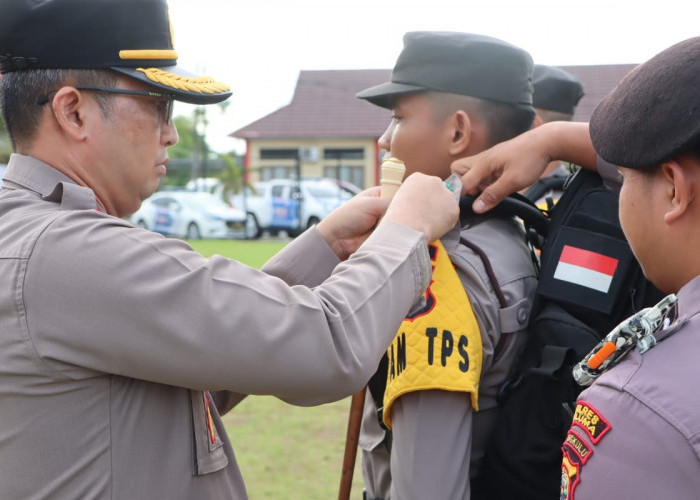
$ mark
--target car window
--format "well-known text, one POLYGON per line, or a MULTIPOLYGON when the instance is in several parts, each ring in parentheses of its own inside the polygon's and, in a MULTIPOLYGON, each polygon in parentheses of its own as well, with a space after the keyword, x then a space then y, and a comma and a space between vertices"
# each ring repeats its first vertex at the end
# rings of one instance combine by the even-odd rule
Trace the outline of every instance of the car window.
POLYGON ((153 204, 159 207, 167 208, 174 200, 170 197, 162 197, 155 199, 151 200, 153 204))
POLYGON ((261 183, 256 183, 254 186, 255 190, 247 188, 246 187, 246 192, 248 196, 254 196, 263 197, 265 194, 268 188, 269 187, 265 184, 261 183))
POLYGON ((200 211, 202 210, 209 209, 216 207, 223 208, 231 208, 224 201, 212 195, 208 195, 207 193, 196 193, 196 195, 186 197, 183 201, 190 207, 200 211))
POLYGON ((306 189, 310 195, 316 198, 337 198, 340 196, 340 192, 339 187, 328 184, 323 184, 320 183, 316 184, 311 184, 306 186, 306 189))
POLYGON ((272 197, 276 197, 278 198, 283 196, 283 194, 285 186, 280 185, 276 185, 272 187, 271 193, 272 197))

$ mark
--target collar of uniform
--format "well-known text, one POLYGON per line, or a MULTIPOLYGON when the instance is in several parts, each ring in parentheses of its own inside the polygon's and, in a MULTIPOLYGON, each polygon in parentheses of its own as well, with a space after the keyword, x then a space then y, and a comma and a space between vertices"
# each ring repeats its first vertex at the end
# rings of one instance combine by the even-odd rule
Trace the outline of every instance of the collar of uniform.
POLYGON ((452 229, 443 235, 440 239, 444 247, 448 254, 452 254, 455 249, 459 244, 461 228, 459 221, 452 229))
MULTIPOLYGON (((444 235, 440 239, 449 256, 451 255, 459 243, 461 230, 461 225, 459 220, 454 227, 444 235)), ((455 174, 451 174, 445 181, 445 185, 452 191, 457 203, 460 199, 462 186, 461 178, 455 174)))
POLYGON ((45 200, 60 203, 62 208, 70 210, 91 209, 97 209, 97 202, 93 191, 86 187, 79 186, 67 176, 45 163, 32 157, 18 154, 12 154, 3 178, 7 187, 18 189, 26 189, 37 193, 45 200))
POLYGON ((700 276, 697 276, 681 288, 677 295, 678 297, 678 313, 679 319, 688 319, 693 316, 697 315, 700 311, 700 276))
POLYGON ((654 336, 658 343, 662 341, 681 330, 685 325, 689 321, 700 312, 700 276, 697 276, 681 288, 677 294, 677 310, 675 316, 675 320, 669 325, 660 329, 654 336))

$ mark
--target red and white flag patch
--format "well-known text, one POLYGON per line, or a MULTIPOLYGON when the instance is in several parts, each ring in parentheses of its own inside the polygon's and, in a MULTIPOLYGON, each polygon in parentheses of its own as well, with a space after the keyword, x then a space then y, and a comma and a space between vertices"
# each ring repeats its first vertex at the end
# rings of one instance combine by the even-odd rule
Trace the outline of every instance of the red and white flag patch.
POLYGON ((555 279, 569 282, 605 293, 609 291, 619 260, 615 258, 602 254, 568 245, 564 245, 554 275, 555 279))

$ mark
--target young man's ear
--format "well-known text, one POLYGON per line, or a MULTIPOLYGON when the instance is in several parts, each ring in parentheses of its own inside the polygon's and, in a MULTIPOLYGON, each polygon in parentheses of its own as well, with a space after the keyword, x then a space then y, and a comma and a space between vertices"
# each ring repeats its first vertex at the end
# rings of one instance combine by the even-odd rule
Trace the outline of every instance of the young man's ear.
POLYGON ((693 203, 698 194, 700 179, 700 165, 698 161, 686 155, 682 155, 661 165, 661 171, 662 177, 665 181, 665 193, 667 197, 669 207, 664 216, 664 220, 668 223, 672 223, 678 220, 690 210, 693 203))
POLYGON ((86 134, 85 126, 86 100, 85 95, 72 87, 67 86, 61 88, 55 95, 52 101, 49 103, 56 122, 63 132, 75 140, 83 140, 86 134))
POLYGON ((459 110, 452 115, 452 135, 450 145, 450 154, 456 156, 460 156, 466 151, 470 144, 472 139, 472 123, 467 113, 463 110, 459 110))

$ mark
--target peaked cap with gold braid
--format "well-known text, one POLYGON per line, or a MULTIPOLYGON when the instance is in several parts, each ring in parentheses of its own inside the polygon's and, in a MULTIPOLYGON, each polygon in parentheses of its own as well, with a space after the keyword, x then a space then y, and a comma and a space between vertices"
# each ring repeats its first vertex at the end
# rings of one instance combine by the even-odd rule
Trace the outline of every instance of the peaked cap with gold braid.
POLYGON ((3 0, 0 6, 0 73, 33 69, 111 69, 173 94, 176 100, 196 104, 207 104, 220 102, 232 95, 228 86, 209 77, 198 77, 178 66, 166 0, 3 0))

